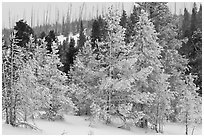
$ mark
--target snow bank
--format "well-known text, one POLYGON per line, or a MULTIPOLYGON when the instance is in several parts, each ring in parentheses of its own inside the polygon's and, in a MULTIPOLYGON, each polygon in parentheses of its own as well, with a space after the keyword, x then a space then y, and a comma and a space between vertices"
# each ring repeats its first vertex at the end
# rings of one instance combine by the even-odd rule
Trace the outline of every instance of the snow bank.
POLYGON ((33 129, 26 128, 22 128, 12 127, 11 125, 3 124, 2 125, 2 134, 5 135, 38 135, 42 134, 42 132, 31 130, 33 129))
MULTIPOLYGON (((29 129, 21 128, 15 128, 9 125, 3 124, 2 127, 2 134, 5 135, 33 135, 37 135, 41 134, 46 135, 135 135, 149 135, 156 134, 155 131, 150 130, 148 129, 144 129, 137 127, 132 127, 131 130, 127 130, 119 128, 118 129, 116 124, 110 125, 105 125, 101 123, 100 122, 96 123, 94 127, 89 127, 90 121, 84 119, 86 118, 84 117, 67 115, 65 117, 65 121, 55 121, 55 122, 38 119, 39 120, 35 120, 35 124, 40 130, 41 128, 42 132, 29 129)), ((164 127, 164 134, 177 135, 184 135, 185 133, 185 126, 180 124, 171 123, 167 123, 164 127)), ((203 127, 199 126, 195 128, 194 134, 198 134, 201 135, 202 133, 202 128, 203 127)), ((32 124, 34 124, 33 122, 29 121, 32 124)), ((191 133, 191 129, 189 133, 191 133)))

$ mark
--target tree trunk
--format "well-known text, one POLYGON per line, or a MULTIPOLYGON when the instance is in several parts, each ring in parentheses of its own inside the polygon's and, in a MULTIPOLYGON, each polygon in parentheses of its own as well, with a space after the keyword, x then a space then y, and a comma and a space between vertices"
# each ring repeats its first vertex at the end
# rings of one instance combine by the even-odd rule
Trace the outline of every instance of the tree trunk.
POLYGON ((9 124, 9 117, 8 108, 7 107, 5 108, 6 114, 6 124, 9 124))
POLYGON ((108 101, 107 102, 108 106, 107 110, 108 116, 106 120, 106 124, 110 124, 111 121, 109 115, 110 117, 110 92, 108 92, 108 101))
POLYGON ((186 127, 186 135, 188 135, 188 115, 186 111, 186 119, 185 123, 186 127))
POLYGON ((12 124, 10 125, 14 126, 13 117, 12 107, 8 108, 10 109, 9 112, 9 124, 12 124))
POLYGON ((162 133, 163 133, 163 118, 160 118, 159 128, 159 132, 162 133))
POLYGON ((27 112, 25 108, 24 119, 24 121, 28 122, 27 121, 27 112))
MULTIPOLYGON (((141 121, 140 127, 143 128, 149 127, 148 126, 147 122, 148 124, 148 122, 146 118, 142 118, 141 121)), ((140 111, 144 111, 144 105, 142 104, 140 104, 141 108, 140 106, 140 111)))
POLYGON ((194 134, 195 125, 192 130, 191 136, 192 135, 194 134))
POLYGON ((158 120, 159 115, 159 111, 158 108, 159 110, 159 105, 157 103, 156 113, 156 117, 155 130, 158 134, 159 133, 158 128, 158 122, 159 118, 158 120))

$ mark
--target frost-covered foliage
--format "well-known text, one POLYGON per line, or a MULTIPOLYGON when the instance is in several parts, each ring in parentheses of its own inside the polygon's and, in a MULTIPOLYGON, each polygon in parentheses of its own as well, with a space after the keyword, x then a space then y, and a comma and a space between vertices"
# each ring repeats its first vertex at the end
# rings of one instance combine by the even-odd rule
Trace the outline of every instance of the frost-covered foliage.
POLYGON ((74 104, 73 103, 69 97, 67 82, 66 83, 67 78, 65 74, 58 69, 58 67, 62 66, 62 64, 57 54, 57 45, 53 45, 52 48, 52 52, 48 54, 47 53, 46 49, 45 44, 43 44, 36 49, 35 60, 38 62, 37 67, 35 71, 35 75, 37 78, 38 87, 36 89, 40 92, 42 93, 41 97, 41 103, 43 103, 39 106, 46 112, 46 117, 50 120, 55 120, 55 117, 62 117, 62 115, 61 111, 65 110, 68 108, 74 108, 74 104))
POLYGON ((66 81, 67 78, 65 74, 61 72, 58 68, 61 64, 61 63, 57 54, 56 45, 53 45, 53 53, 47 54, 45 42, 43 45, 37 46, 33 42, 32 37, 27 45, 29 47, 37 47, 34 51, 30 52, 29 50, 19 47, 15 45, 15 39, 11 36, 11 46, 4 52, 3 59, 3 110, 5 113, 6 123, 15 126, 20 122, 25 121, 29 118, 35 113, 42 110, 46 112, 45 117, 50 120, 55 120, 55 118, 62 118, 62 110, 70 110, 74 108, 74 104, 69 97, 68 87, 66 81))
MULTIPOLYGON (((58 55, 63 53, 65 57, 65 52, 58 52, 58 49, 64 50, 66 47, 60 48, 57 44, 53 44, 52 40, 47 43, 43 42, 37 46, 30 36, 30 42, 26 45, 27 49, 16 45, 15 37, 11 38, 11 43, 10 47, 4 46, 3 51, 2 96, 3 112, 5 116, 7 124, 17 125, 18 121, 25 121, 36 112, 46 112, 40 117, 51 120, 62 119, 64 114, 68 111, 76 112, 75 115, 87 115, 91 116, 91 125, 98 121, 102 121, 108 124, 117 119, 123 122, 121 128, 130 129, 130 126, 135 125, 145 128, 149 126, 158 132, 163 132, 163 127, 165 120, 185 122, 186 126, 186 134, 188 134, 188 129, 189 125, 195 125, 201 123, 201 99, 196 92, 198 89, 195 84, 195 80, 194 75, 187 75, 188 65, 188 61, 185 57, 180 55, 178 51, 185 40, 178 39, 179 33, 178 23, 174 16, 170 14, 164 2, 160 4, 154 3, 142 3, 135 7, 135 15, 130 17, 132 20, 135 17, 134 25, 131 21, 131 32, 125 40, 128 31, 121 24, 121 17, 118 11, 110 8, 102 20, 105 22, 105 31, 101 39, 92 41, 88 36, 86 40, 81 46, 78 52, 74 49, 69 51, 66 58, 61 58, 62 64, 58 55), (68 72, 66 76, 60 69, 69 57, 76 54, 75 58, 71 59, 72 64, 68 69, 63 71, 68 72), (160 7, 159 12, 150 10, 154 5, 160 7), (149 11, 150 15, 144 11, 142 9, 149 11)), ((54 36, 53 30, 50 35, 54 36)))
POLYGON ((165 81, 170 77, 161 70, 162 65, 159 59, 162 48, 156 41, 157 37, 152 24, 148 19, 146 13, 142 14, 136 28, 135 27, 137 33, 130 44, 126 45, 124 41, 124 35, 125 29, 119 25, 120 17, 117 11, 110 9, 108 14, 106 15, 105 19, 107 23, 107 29, 108 35, 103 42, 98 42, 98 51, 94 52, 88 41, 83 50, 77 55, 76 62, 73 69, 72 76, 73 81, 75 81, 75 85, 79 86, 78 90, 78 94, 82 94, 86 96, 77 101, 87 99, 88 95, 92 100, 91 111, 95 118, 104 119, 107 123, 111 122, 111 117, 118 115, 123 119, 125 125, 127 119, 133 119, 137 122, 143 118, 143 116, 157 119, 159 114, 155 116, 150 114, 155 113, 155 108, 152 104, 160 105, 159 109, 163 116, 168 105, 170 96, 168 90, 168 82, 165 81), (155 98, 159 98, 156 102, 155 98))
MULTIPOLYGON (((147 14, 143 10, 139 18, 139 21, 136 25, 135 30, 136 28, 135 34, 132 39, 131 44, 133 45, 133 49, 135 54, 138 55, 138 59, 136 63, 135 62, 136 70, 138 71, 140 70, 144 72, 141 76, 146 76, 146 79, 139 79, 136 84, 135 86, 138 91, 142 93, 149 94, 153 94, 154 99, 146 98, 145 102, 141 103, 140 106, 141 111, 146 114, 146 115, 145 119, 149 119, 152 123, 156 125, 156 130, 161 133, 160 125, 162 124, 166 111, 165 111, 169 106, 169 102, 172 95, 169 91, 169 84, 167 81, 169 77, 169 75, 165 74, 162 63, 161 62, 161 53, 163 49, 163 48, 157 41, 158 39, 157 34, 154 28, 154 26, 150 21, 147 14), (159 125, 158 130, 157 128, 159 125)), ((143 123, 142 128, 144 124, 145 123, 143 123)))
MULTIPOLYGON (((126 95, 122 92, 130 87, 130 84, 125 78, 123 79, 125 72, 119 72, 121 68, 119 70, 118 64, 120 67, 125 66, 121 63, 128 63, 124 55, 128 53, 128 49, 124 42, 124 29, 119 25, 120 17, 117 11, 115 12, 110 10, 105 19, 108 24, 107 30, 108 34, 104 42, 98 42, 98 50, 96 53, 91 47, 90 42, 86 42, 85 46, 77 56, 75 66, 74 64, 73 72, 71 72, 73 80, 77 81, 79 86, 84 88, 82 89, 88 92, 92 103, 93 103, 100 108, 102 117, 108 121, 110 120, 111 113, 113 106, 118 104, 114 104, 115 100, 117 103, 118 101, 117 97, 120 95, 124 99, 126 95), (112 101, 112 97, 116 99, 112 101), (125 96, 123 97, 121 95, 125 96)), ((97 114, 99 113, 91 112, 97 114)))
POLYGON ((189 126, 192 125, 196 126, 197 124, 201 124, 202 122, 202 111, 201 105, 202 107, 202 99, 199 95, 198 97, 198 93, 196 92, 198 89, 194 83, 193 84, 194 78, 191 74, 187 76, 185 76, 185 80, 184 78, 182 86, 181 94, 179 97, 178 109, 180 109, 178 116, 179 121, 180 121, 186 125, 186 134, 189 134, 189 126))
POLYGON ((180 86, 182 82, 182 80, 181 80, 187 68, 188 61, 186 58, 179 54, 178 50, 179 50, 182 44, 182 41, 184 42, 184 40, 179 40, 177 37, 178 35, 178 29, 175 24, 176 20, 174 19, 173 18, 171 22, 170 22, 165 26, 161 26, 160 30, 160 37, 159 42, 162 46, 164 50, 162 52, 162 63, 164 67, 165 73, 166 73, 170 76, 168 80, 168 81, 170 85, 170 91, 173 95, 173 97, 171 100, 169 112, 167 115, 169 120, 175 122, 176 120, 176 116, 178 113, 178 109, 176 108, 178 101, 178 95, 179 95, 181 91, 181 87, 180 86))
POLYGON ((21 98, 21 96, 19 96, 19 91, 17 87, 17 85, 20 75, 20 70, 21 70, 23 66, 22 64, 25 63, 26 59, 27 56, 24 54, 25 52, 24 48, 21 47, 17 45, 17 43, 15 39, 16 35, 16 31, 14 31, 10 37, 10 45, 5 50, 4 48, 3 57, 2 55, 3 60, 2 87, 2 97, 3 112, 5 112, 6 122, 8 124, 15 126, 19 119, 18 108, 21 104, 20 105, 19 101, 21 98))
POLYGON ((91 103, 95 98, 98 94, 98 80, 100 76, 100 72, 96 72, 97 68, 97 60, 95 60, 96 56, 97 55, 93 53, 93 49, 91 47, 90 41, 86 41, 85 45, 78 53, 74 62, 74 65, 69 74, 71 78, 70 85, 70 91, 72 91, 72 99, 75 104, 76 104, 78 111, 77 110, 77 115, 81 115, 85 114, 90 115, 90 107, 91 103))

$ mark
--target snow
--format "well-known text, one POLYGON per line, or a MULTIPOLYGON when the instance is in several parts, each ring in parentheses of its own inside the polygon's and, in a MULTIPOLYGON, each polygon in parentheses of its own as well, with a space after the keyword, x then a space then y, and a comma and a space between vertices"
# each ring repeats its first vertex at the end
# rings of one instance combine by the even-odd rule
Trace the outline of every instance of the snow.
POLYGON ((57 37, 57 38, 60 44, 62 45, 64 40, 65 42, 67 38, 68 37, 64 37, 64 35, 60 35, 58 36, 57 37))
POLYGON ((68 42, 70 42, 72 38, 73 40, 74 38, 75 43, 74 47, 78 46, 77 45, 77 43, 79 39, 79 33, 78 33, 75 35, 72 34, 74 33, 70 33, 68 37, 68 42))
POLYGON ((42 133, 29 129, 23 128, 12 127, 11 125, 3 124, 2 127, 2 135, 37 135, 42 133))
MULTIPOLYGON (((3 124, 2 127, 2 134, 5 135, 32 135, 30 134, 37 135, 62 135, 60 134, 67 135, 133 135, 135 134, 140 135, 157 134, 156 132, 148 129, 144 129, 137 127, 132 127, 131 130, 127 130, 119 128, 113 125, 106 125, 100 122, 98 122, 92 127, 89 126, 90 122, 89 120, 84 120, 87 118, 85 117, 75 116, 69 115, 65 115, 65 120, 63 121, 55 121, 55 122, 43 120, 37 119, 39 120, 35 120, 35 123, 38 128, 42 130, 43 131, 35 131, 28 128, 19 128, 13 127, 9 125, 3 124)), ((172 123, 169 123, 165 125, 164 130, 164 134, 177 135, 185 134, 185 129, 184 125, 172 123)), ((202 130, 201 125, 200 127, 196 127, 194 134, 202 134, 202 130)), ((28 121, 32 124, 34 122, 28 121)), ((191 129, 189 133, 191 133, 191 129)))
MULTIPOLYGON (((184 124, 172 123, 167 123, 166 125, 165 123, 164 130, 164 134, 173 135, 184 135, 185 133, 185 126, 184 124)), ((202 125, 197 125, 194 130, 194 134, 192 135, 201 135, 202 133, 202 125)), ((189 131, 188 131, 190 135, 191 135, 193 127, 191 126, 190 125, 189 131)))
POLYGON ((77 46, 77 42, 79 39, 79 33, 78 33, 75 35, 72 34, 74 33, 70 33, 68 37, 66 37, 63 35, 56 36, 58 40, 58 42, 62 45, 64 40, 65 42, 68 38, 68 42, 70 42, 72 38, 73 40, 74 38, 75 44, 75 48, 77 46))

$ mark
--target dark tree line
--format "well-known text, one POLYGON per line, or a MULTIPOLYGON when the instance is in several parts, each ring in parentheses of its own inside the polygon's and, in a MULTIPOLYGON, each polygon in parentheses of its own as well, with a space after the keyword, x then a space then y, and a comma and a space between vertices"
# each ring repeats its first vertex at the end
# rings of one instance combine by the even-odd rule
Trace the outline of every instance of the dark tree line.
POLYGON ((195 2, 192 9, 192 14, 190 14, 188 10, 185 7, 184 12, 184 16, 181 31, 182 29, 182 34, 181 39, 186 38, 188 38, 188 41, 183 43, 183 44, 180 50, 179 50, 181 54, 186 56, 189 60, 189 70, 185 73, 189 73, 197 75, 197 79, 195 81, 196 85, 198 85, 200 89, 199 90, 199 94, 202 95, 202 6, 200 3, 199 11, 195 2))

